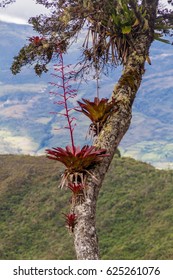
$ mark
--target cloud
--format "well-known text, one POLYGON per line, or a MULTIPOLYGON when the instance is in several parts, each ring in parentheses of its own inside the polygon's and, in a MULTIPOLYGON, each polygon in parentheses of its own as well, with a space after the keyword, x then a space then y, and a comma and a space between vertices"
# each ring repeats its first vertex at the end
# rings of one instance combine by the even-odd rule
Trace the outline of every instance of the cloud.
POLYGON ((7 15, 3 14, 5 15, 0 15, 0 21, 6 22, 9 23, 14 22, 12 23, 20 24, 24 25, 28 23, 27 22, 25 19, 16 17, 12 17, 8 15, 7 15))
POLYGON ((170 3, 169 5, 167 0, 162 0, 158 2, 160 2, 160 4, 162 4, 170 9, 172 7, 170 3))
POLYGON ((33 104, 34 104, 41 98, 38 96, 36 96, 34 97, 26 103, 26 100, 24 105, 23 103, 17 104, 15 103, 19 101, 12 101, 8 100, 1 104, 0 102, 1 108, 0 115, 3 117, 10 118, 14 118, 18 119, 20 118, 22 119, 25 115, 29 108, 32 108, 33 104), (8 105, 7 107, 5 106, 8 105))
POLYGON ((16 2, 12 4, 1 10, 0 20, 2 21, 9 22, 19 24, 27 24, 29 18, 33 16, 35 16, 41 13, 47 13, 47 9, 42 5, 36 4, 34 0, 16 0, 16 2))
POLYGON ((38 144, 34 142, 32 138, 31 137, 16 135, 12 132, 10 130, 4 129, 5 130, 0 130, 0 140, 1 138, 0 145, 0 154, 30 154, 30 155, 34 154, 38 147, 38 144))
POLYGON ((22 119, 27 111, 32 108, 34 104, 38 103, 40 98, 42 98, 42 92, 46 91, 45 90, 45 86, 44 83, 40 83, 42 84, 24 84, 10 85, 8 84, 4 85, 0 85, 0 119, 3 118, 9 118, 22 119), (21 97, 21 93, 23 96, 22 100, 21 97), (30 95, 28 93, 34 93, 30 95))
MULTIPOLYGON (((142 89, 143 90, 150 89, 150 92, 157 90, 156 89, 164 91, 162 90, 167 89, 169 89, 173 87, 173 81, 172 76, 163 76, 161 77, 156 77, 153 83, 153 79, 147 80, 149 81, 144 80, 143 82, 142 89)), ((164 73, 161 74, 164 75, 164 73)))
POLYGON ((163 60, 168 57, 172 57, 173 55, 172 51, 169 52, 171 53, 167 53, 157 54, 151 56, 151 60, 156 60, 160 59, 161 60, 162 59, 163 60))
POLYGON ((47 86, 46 87, 46 83, 42 82, 44 83, 35 84, 33 83, 19 84, 2 84, 1 82, 0 87, 0 96, 2 96, 7 93, 11 93, 10 94, 18 92, 27 92, 34 93, 36 92, 41 93, 45 91, 47 86))

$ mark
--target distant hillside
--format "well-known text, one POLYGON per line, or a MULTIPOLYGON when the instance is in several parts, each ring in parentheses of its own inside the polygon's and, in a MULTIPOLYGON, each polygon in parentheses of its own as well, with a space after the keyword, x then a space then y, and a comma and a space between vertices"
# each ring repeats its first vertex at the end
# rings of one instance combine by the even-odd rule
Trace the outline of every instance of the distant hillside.
MULTIPOLYGON (((165 171, 157 170, 150 165, 136 161, 130 158, 119 158, 115 157, 111 165, 103 186, 100 193, 97 211, 97 227, 99 238, 101 259, 173 259, 173 192, 172 188, 173 176, 173 171, 165 171)), ((58 189, 58 184, 63 168, 57 163, 41 157, 6 155, 0 155, 0 255, 2 259, 75 259, 75 255, 73 247, 72 239, 64 225, 64 219, 62 213, 68 211, 70 195, 68 191, 58 189)))
MULTIPOLYGON (((10 71, 10 67, 14 57, 27 41, 29 37, 35 35, 31 27, 26 25, 19 25, 0 22, 0 32, 1 36, 0 45, 0 137, 0 154, 30 154, 39 155, 43 154, 46 147, 56 146, 60 143, 65 146, 69 140, 65 130, 54 130, 65 125, 57 115, 49 113, 60 110, 54 103, 53 96, 50 96, 50 84, 47 83, 52 81, 51 74, 52 70, 40 77, 36 77, 32 69, 28 67, 24 67, 20 74, 13 76, 10 71)), ((143 161, 148 162, 160 168, 173 168, 173 109, 172 111, 173 97, 172 91, 173 85, 173 70, 172 66, 173 52, 173 46, 157 42, 153 42, 151 49, 150 56, 152 62, 151 66, 146 63, 146 71, 140 88, 133 106, 133 115, 131 127, 120 144, 122 154, 143 161)), ((100 80, 100 97, 109 97, 113 89, 114 85, 121 73, 121 68, 119 67, 105 76, 103 74, 100 80)), ((77 144, 85 144, 85 137, 88 130, 89 123, 87 119, 76 112, 77 122, 77 126, 75 132, 75 137, 77 144)), ((91 74, 88 83, 82 82, 78 92, 78 99, 85 98, 93 99, 96 93, 96 82, 91 74)), ((71 47, 69 53, 65 58, 67 64, 75 65, 81 56, 79 42, 71 47)), ((78 40, 81 41, 82 34, 78 40)))

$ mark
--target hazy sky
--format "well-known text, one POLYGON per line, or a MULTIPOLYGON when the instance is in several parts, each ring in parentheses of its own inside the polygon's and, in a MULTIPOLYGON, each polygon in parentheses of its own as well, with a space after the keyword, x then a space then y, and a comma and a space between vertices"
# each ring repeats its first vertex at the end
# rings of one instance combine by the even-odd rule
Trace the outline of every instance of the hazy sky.
POLYGON ((0 14, 0 20, 8 22, 12 22, 21 24, 25 24, 30 17, 37 15, 41 13, 46 13, 47 11, 47 9, 42 5, 36 4, 34 0, 16 0, 16 2, 10 5, 9 5, 5 8, 1 9, 0 14))
MULTIPOLYGON (((27 20, 32 16, 34 16, 41 13, 44 13, 48 10, 41 5, 35 4, 35 1, 33 0, 16 0, 16 3, 14 3, 3 9, 1 9, 0 14, 0 20, 8 22, 12 22, 16 23, 23 24, 27 23, 27 20)), ((167 0, 162 0, 162 3, 166 4, 167 2, 167 0)))

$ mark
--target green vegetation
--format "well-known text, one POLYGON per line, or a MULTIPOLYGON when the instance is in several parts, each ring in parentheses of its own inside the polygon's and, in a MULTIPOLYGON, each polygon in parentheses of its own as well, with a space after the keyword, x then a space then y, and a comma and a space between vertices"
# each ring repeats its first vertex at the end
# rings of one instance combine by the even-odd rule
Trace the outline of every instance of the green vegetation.
MULTIPOLYGON (((103 186, 100 193, 97 210, 97 227, 99 238, 101 259, 173 259, 173 192, 172 188, 173 176, 173 171, 157 170, 150 165, 136 161, 130 158, 123 158, 115 157, 111 165, 103 186)), ((73 241, 64 225, 64 218, 62 214, 68 212, 69 209, 70 191, 58 189, 59 182, 62 174, 63 168, 59 163, 40 157, 5 155, 0 155, 0 209, 1 213, 0 218, 0 259, 75 259, 75 253, 73 247, 73 241)))

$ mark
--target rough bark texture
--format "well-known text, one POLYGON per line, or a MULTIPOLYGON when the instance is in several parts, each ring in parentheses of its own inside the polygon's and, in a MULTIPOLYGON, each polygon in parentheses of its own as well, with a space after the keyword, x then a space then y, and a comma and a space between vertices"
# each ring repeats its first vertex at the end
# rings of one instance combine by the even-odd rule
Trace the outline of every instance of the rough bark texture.
POLYGON ((145 4, 149 12, 148 15, 148 19, 149 25, 147 29, 137 34, 133 42, 135 49, 130 49, 130 54, 124 68, 122 75, 114 89, 112 95, 115 99, 119 101, 119 110, 111 115, 105 124, 94 144, 100 148, 106 148, 110 156, 105 158, 90 171, 94 176, 88 176, 87 181, 87 196, 84 202, 79 205, 75 205, 74 210, 77 216, 77 223, 74 230, 74 242, 77 258, 83 260, 99 259, 98 241, 95 224, 96 204, 100 188, 101 188, 102 182, 114 155, 116 148, 128 129, 131 121, 131 113, 132 105, 139 87, 141 83, 142 77, 145 71, 144 66, 146 58, 148 55, 150 46, 153 40, 153 24, 155 17, 158 1, 149 1, 145 0, 145 4))

